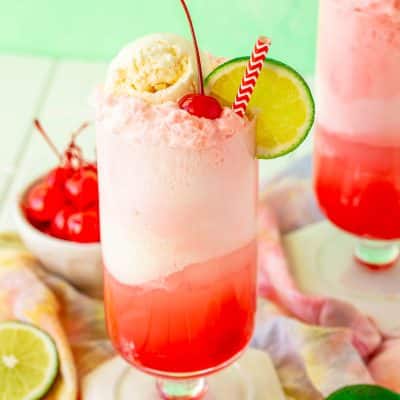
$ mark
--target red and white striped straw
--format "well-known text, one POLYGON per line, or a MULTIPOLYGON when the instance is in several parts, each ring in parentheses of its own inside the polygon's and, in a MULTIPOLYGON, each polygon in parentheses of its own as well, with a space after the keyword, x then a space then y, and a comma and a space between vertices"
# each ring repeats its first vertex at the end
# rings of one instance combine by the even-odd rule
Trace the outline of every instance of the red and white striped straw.
POLYGON ((246 72, 243 78, 237 94, 236 98, 232 107, 236 114, 244 118, 245 113, 260 74, 264 64, 264 61, 269 51, 272 42, 267 38, 262 36, 258 38, 258 39, 253 49, 251 57, 247 66, 246 72))

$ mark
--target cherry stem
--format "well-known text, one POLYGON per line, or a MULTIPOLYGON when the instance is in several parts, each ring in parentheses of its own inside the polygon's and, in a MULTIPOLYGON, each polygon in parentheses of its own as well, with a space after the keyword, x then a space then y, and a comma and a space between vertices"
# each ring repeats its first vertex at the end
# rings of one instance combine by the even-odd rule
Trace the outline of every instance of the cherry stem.
POLYGON ((74 142, 79 135, 91 124, 87 121, 83 123, 82 124, 77 130, 73 132, 71 137, 71 141, 74 142))
POLYGON ((62 155, 57 148, 44 129, 38 119, 34 119, 34 124, 37 130, 38 130, 49 146, 59 159, 61 162, 63 158, 62 155))
POLYGON ((204 89, 203 74, 201 60, 200 52, 196 35, 192 19, 189 10, 185 1, 186 0, 180 0, 184 10, 190 26, 191 33, 195 48, 197 65, 198 69, 199 86, 200 92, 203 96, 204 94, 204 89))

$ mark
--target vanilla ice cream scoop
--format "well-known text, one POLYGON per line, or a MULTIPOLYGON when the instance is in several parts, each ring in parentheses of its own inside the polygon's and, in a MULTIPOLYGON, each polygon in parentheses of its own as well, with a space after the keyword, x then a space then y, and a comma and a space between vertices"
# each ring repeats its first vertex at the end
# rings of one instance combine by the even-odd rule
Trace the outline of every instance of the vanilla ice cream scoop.
MULTIPOLYGON (((125 95, 139 97, 153 104, 157 104, 169 101, 176 101, 185 94, 196 91, 198 78, 194 47, 189 41, 177 35, 171 34, 153 34, 141 38, 124 47, 112 62, 108 71, 105 89, 107 93, 111 93, 115 95, 125 95)), ((208 57, 203 57, 207 64, 208 57)), ((203 67, 207 70, 207 65, 203 67)))

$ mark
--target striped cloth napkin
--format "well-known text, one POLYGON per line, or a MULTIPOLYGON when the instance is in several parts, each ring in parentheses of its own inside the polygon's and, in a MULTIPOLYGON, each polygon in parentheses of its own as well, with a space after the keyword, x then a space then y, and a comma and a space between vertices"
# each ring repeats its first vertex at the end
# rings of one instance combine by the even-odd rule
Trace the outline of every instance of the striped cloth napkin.
POLYGON ((0 321, 17 320, 33 324, 47 332, 54 340, 57 346, 60 360, 60 370, 57 380, 51 390, 46 396, 44 400, 76 400, 78 396, 80 378, 89 372, 98 365, 113 355, 113 351, 107 339, 104 323, 103 305, 101 301, 95 300, 83 295, 59 278, 45 272, 34 258, 28 252, 15 234, 2 233, 0 237, 0 321))

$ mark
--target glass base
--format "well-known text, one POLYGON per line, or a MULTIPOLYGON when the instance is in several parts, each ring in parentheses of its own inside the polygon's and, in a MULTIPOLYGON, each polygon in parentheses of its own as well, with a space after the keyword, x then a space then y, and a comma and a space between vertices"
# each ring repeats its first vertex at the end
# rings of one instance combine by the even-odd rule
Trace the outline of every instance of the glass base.
POLYGON ((366 268, 354 258, 354 252, 358 242, 357 238, 339 230, 325 220, 320 223, 307 227, 285 237, 284 244, 290 263, 292 273, 298 286, 303 292, 340 299, 352 304, 365 314, 371 316, 378 325, 382 332, 389 336, 400 336, 400 320, 396 317, 400 308, 400 261, 391 264, 389 269, 377 269, 366 268))
POLYGON ((116 399, 121 400, 130 400, 134 399, 147 400, 158 400, 162 399, 167 400, 255 400, 255 396, 253 392, 253 387, 250 380, 242 369, 238 364, 234 364, 229 367, 219 372, 204 379, 181 381, 177 380, 173 381, 159 380, 156 382, 154 378, 135 369, 133 367, 126 369, 119 379, 116 399))
POLYGON ((193 380, 157 380, 157 388, 162 399, 169 400, 200 400, 204 397, 208 390, 208 386, 205 378, 201 378, 193 380))
POLYGON ((337 231, 335 235, 324 240, 318 250, 316 262, 322 279, 331 285, 356 297, 368 299, 391 296, 395 298, 400 297, 400 263, 398 257, 398 245, 393 243, 387 243, 367 241, 360 241, 341 231, 337 231))
POLYGON ((389 269, 394 266, 399 258, 400 252, 400 246, 396 243, 368 240, 360 240, 357 244, 355 250, 355 256, 357 261, 363 266, 375 271, 383 271, 389 269))

